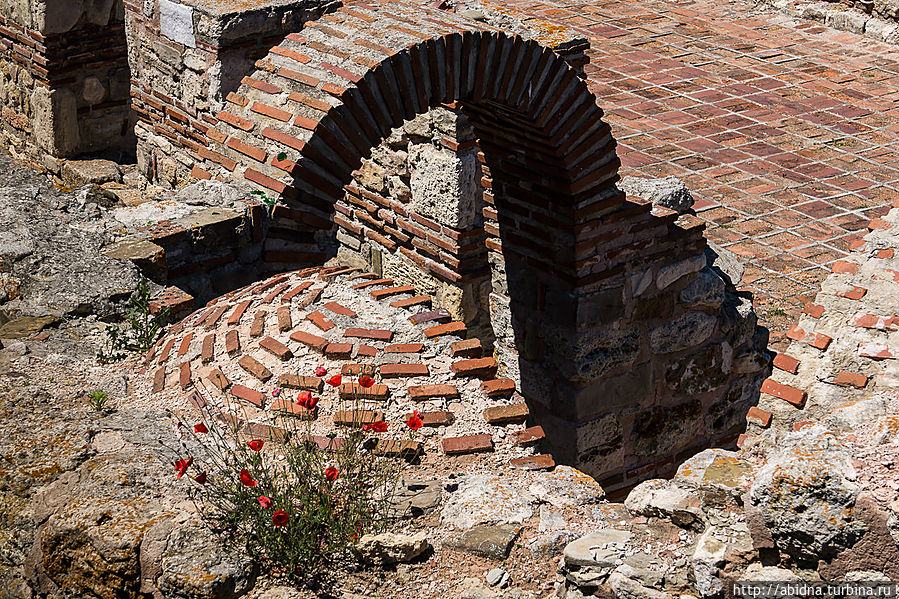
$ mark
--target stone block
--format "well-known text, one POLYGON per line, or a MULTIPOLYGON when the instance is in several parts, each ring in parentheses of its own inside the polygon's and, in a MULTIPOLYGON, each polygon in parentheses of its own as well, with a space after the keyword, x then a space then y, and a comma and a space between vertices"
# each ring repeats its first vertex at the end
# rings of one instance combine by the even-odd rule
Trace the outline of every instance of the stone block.
POLYGON ((159 0, 159 25, 161 35, 171 40, 190 48, 196 47, 196 39, 193 22, 194 16, 194 8, 169 0, 159 0))

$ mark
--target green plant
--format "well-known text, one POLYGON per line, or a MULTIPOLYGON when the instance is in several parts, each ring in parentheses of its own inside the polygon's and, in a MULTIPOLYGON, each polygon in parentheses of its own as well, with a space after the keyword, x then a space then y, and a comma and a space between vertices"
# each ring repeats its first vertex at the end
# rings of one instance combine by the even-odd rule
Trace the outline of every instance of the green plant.
POLYGON ((787 312, 784 309, 780 308, 774 308, 769 311, 769 316, 778 317, 783 317, 787 316, 787 312))
POLYGON ((169 307, 163 307, 153 314, 150 309, 150 292, 147 279, 142 277, 131 297, 125 319, 128 327, 121 327, 117 325, 109 325, 106 329, 106 346, 100 352, 99 357, 101 361, 111 361, 123 359, 130 353, 148 351, 156 341, 162 333, 169 314, 169 307))
POLYGON ((266 193, 260 190, 252 190, 251 194, 259 196, 262 200, 267 206, 272 207, 277 203, 277 198, 269 198, 266 193))
MULTIPOLYGON (((191 471, 189 494, 198 507, 198 512, 212 527, 226 534, 233 542, 244 544, 247 552, 258 561, 299 581, 314 579, 336 563, 351 557, 357 541, 363 534, 382 532, 391 519, 399 516, 391 500, 400 478, 402 462, 389 456, 402 450, 380 437, 390 427, 384 420, 364 425, 354 421, 340 438, 336 433, 314 437, 311 426, 319 399, 307 391, 300 392, 295 403, 282 397, 282 389, 272 391, 284 410, 262 438, 241 438, 237 429, 215 423, 207 411, 201 422, 189 423, 177 418, 179 430, 186 432, 181 451, 184 456, 174 462, 177 479, 191 471)), ((417 413, 406 422, 394 425, 409 432, 410 439, 422 423, 417 413)), ((340 374, 328 379, 329 393, 337 394, 332 405, 344 407, 339 395, 340 374)), ((359 380, 361 387, 370 387, 375 381, 364 374, 359 380)), ((315 374, 325 376, 321 367, 315 374)))
POLYGON ((101 413, 104 411, 105 406, 109 399, 108 394, 102 390, 93 390, 88 395, 88 401, 91 406, 96 412, 101 413))

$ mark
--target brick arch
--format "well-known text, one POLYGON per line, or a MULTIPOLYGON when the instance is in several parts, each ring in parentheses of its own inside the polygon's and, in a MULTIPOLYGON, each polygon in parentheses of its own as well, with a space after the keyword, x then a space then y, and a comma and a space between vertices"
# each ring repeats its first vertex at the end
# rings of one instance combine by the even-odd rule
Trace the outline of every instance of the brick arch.
MULTIPOLYGON (((714 313, 680 295, 706 264, 702 222, 624 195, 615 186, 619 164, 612 136, 593 95, 558 49, 432 8, 398 2, 348 5, 309 24, 270 51, 227 102, 206 135, 210 145, 198 149, 202 168, 244 179, 282 196, 286 205, 274 209, 269 254, 283 241, 295 249, 277 254, 287 262, 316 261, 321 243, 344 228, 388 248, 413 252, 422 246, 394 224, 406 218, 402 204, 390 198, 361 196, 344 203, 353 171, 398 125, 438 105, 459 107, 474 126, 487 175, 482 181, 493 206, 485 212, 484 245, 502 264, 515 346, 502 362, 509 376, 516 379, 558 460, 576 464, 597 476, 644 477, 672 466, 672 455, 730 437, 742 423, 730 413, 752 397, 739 374, 729 373, 711 389, 692 395, 674 378, 683 359, 714 361, 719 354, 753 349, 743 329, 732 324, 738 317, 714 313), (666 440, 664 449, 653 450, 656 435, 666 440)), ((425 271, 453 282, 467 273, 441 263, 440 250, 425 256, 415 253, 425 271)), ((415 220, 425 237, 438 232, 460 239, 459 232, 415 220)))

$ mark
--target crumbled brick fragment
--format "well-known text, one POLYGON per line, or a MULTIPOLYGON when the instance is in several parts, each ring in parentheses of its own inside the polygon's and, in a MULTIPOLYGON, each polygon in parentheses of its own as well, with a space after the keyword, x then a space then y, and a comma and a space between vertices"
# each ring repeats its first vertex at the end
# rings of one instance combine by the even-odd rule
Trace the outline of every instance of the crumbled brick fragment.
POLYGON ((446 309, 438 309, 436 310, 422 312, 412 315, 409 319, 413 324, 417 325, 435 321, 448 321, 451 319, 451 315, 446 309))
POLYGON ((188 398, 189 402, 193 405, 198 409, 203 409, 209 405, 205 398, 197 391, 195 390, 189 394, 188 398))
POLYGON ((229 387, 231 383, 229 379, 222 373, 220 369, 215 368, 207 375, 207 379, 215 386, 219 389, 223 391, 229 387))
POLYGON ((324 349, 325 355, 331 358, 338 359, 343 359, 350 358, 352 354, 353 345, 349 343, 328 343, 324 349))
POLYGON ((549 470, 555 467, 555 463, 551 454, 539 454, 539 455, 517 458, 515 458, 509 461, 510 466, 517 469, 533 471, 542 470, 549 470))
POLYGON ((809 302, 803 308, 802 312, 816 319, 821 318, 825 310, 824 306, 819 305, 809 302))
POLYGON ((216 336, 215 333, 210 333, 205 336, 202 342, 201 351, 201 359, 202 363, 206 364, 212 361, 214 357, 214 348, 216 336))
POLYGON ((421 305, 431 305, 432 299, 430 296, 424 295, 421 295, 393 301, 389 305, 396 308, 408 308, 421 305))
POLYGON ((263 335, 265 328, 266 312, 261 311, 256 313, 252 324, 250 330, 250 337, 259 337, 263 335))
POLYGON ((429 376, 429 367, 425 364, 384 364, 380 366, 381 376, 385 378, 424 376, 429 376))
POLYGON ((454 399, 459 397, 459 391, 457 387, 453 385, 443 384, 430 384, 428 385, 410 386, 407 389, 411 399, 419 401, 435 398, 439 398, 454 399))
POLYGON ((193 337, 193 332, 188 332, 183 338, 179 347, 177 354, 179 357, 185 355, 189 349, 189 347, 193 337))
POLYGON ((858 271, 859 265, 856 263, 843 260, 836 260, 831 266, 832 272, 842 274, 856 274, 858 271))
POLYGON ((359 283, 352 286, 353 289, 362 289, 373 286, 378 285, 392 285, 394 281, 388 278, 380 278, 359 283))
POLYGON ((783 400, 799 408, 803 407, 807 397, 806 391, 798 389, 794 387, 777 382, 769 378, 764 381, 761 388, 761 392, 768 394, 783 400))
POLYGON ((266 396, 260 392, 239 384, 236 384, 231 387, 230 394, 236 398, 247 401, 258 407, 262 407, 266 396))
POLYGON ((374 329, 352 328, 345 329, 344 337, 367 339, 381 341, 390 341, 392 338, 394 333, 390 330, 374 329))
POLYGON ((279 387, 308 390, 313 390, 320 393, 323 389, 324 383, 321 378, 312 376, 303 376, 291 374, 283 374, 279 376, 278 383, 279 387))
POLYGON ((304 281, 292 289, 281 297, 281 303, 289 303, 292 299, 292 298, 301 293, 313 285, 313 281, 304 281))
POLYGON ((402 344, 397 344, 387 345, 384 349, 385 353, 418 353, 422 351, 424 347, 424 343, 404 343, 402 344))
POLYGON ((191 383, 191 370, 189 362, 184 362, 180 364, 179 371, 179 383, 182 389, 187 388, 191 383))
POLYGON ((518 443, 522 445, 528 445, 536 443, 544 439, 545 437, 545 433, 542 427, 537 425, 513 433, 518 443))
POLYGON ((853 286, 848 290, 839 292, 836 294, 837 296, 852 300, 859 300, 863 298, 867 293, 867 289, 857 286, 853 286))
POLYGON ((382 289, 370 291, 370 295, 372 299, 379 300, 397 295, 410 293, 414 293, 414 287, 410 286, 395 286, 382 289))
POLYGON ((379 351, 378 349, 372 346, 364 344, 360 344, 357 349, 357 356, 365 356, 372 357, 377 355, 379 351))
POLYGON ((444 453, 448 455, 457 455, 493 451, 494 447, 490 434, 478 434, 474 435, 445 438, 441 442, 444 453))
POLYGON ((175 342, 175 338, 170 338, 165 344, 162 349, 159 356, 157 363, 160 364, 164 363, 167 359, 175 342))
POLYGON ((773 366, 779 369, 792 374, 797 374, 800 361, 788 354, 778 353, 773 360, 773 366))
POLYGON ((314 324, 323 331, 327 331, 331 329, 335 326, 333 322, 329 320, 320 312, 318 310, 308 313, 306 318, 314 324))
POLYGON ((792 424, 792 430, 795 432, 801 431, 803 429, 814 425, 814 423, 810 421, 798 421, 792 424))
POLYGON ((345 382, 341 383, 339 393, 342 398, 353 398, 377 400, 382 401, 388 399, 389 395, 389 388, 383 384, 375 384, 370 387, 366 388, 361 385, 357 382, 345 382))
POLYGON ((323 351, 328 344, 326 339, 304 331, 294 331, 290 336, 291 340, 301 343, 319 351, 323 351))
POLYGON ((503 378, 484 381, 481 385, 482 392, 487 396, 492 398, 501 397, 510 397, 515 390, 515 381, 509 378, 503 378))
POLYGON ((268 336, 259 341, 260 347, 279 358, 282 361, 287 361, 293 357, 292 351, 285 345, 281 342, 269 336, 268 336))
POLYGON ((377 366, 373 364, 351 363, 344 363, 341 367, 341 374, 349 376, 358 376, 363 375, 374 376, 377 371, 377 366))
POLYGON ((466 332, 466 328, 464 323, 460 321, 455 321, 427 328, 423 332, 428 339, 434 338, 439 336, 451 334, 453 335, 464 336, 466 332))
POLYGON ((483 413, 484 417, 488 424, 495 425, 500 425, 524 422, 530 414, 526 404, 520 403, 510 405, 498 406, 486 408, 483 413))
POLYGON ((346 307, 334 301, 331 301, 324 304, 323 307, 337 314, 343 315, 349 317, 356 317, 357 313, 349 308, 346 307))
POLYGON ((238 364, 246 371, 259 380, 266 383, 272 376, 272 372, 260 362, 251 356, 245 355, 238 359, 238 364))
POLYGON ((475 338, 457 341, 451 343, 451 353, 453 357, 480 358, 483 354, 483 348, 480 340, 475 338))
POLYGON ((867 342, 864 342, 859 345, 858 352, 860 356, 873 359, 890 359, 895 357, 888 345, 878 342, 871 341, 867 342))
POLYGON ((767 429, 772 419, 772 413, 761 409, 755 406, 749 408, 746 417, 747 421, 767 429))
POLYGON ((860 389, 865 387, 868 381, 868 377, 862 374, 846 371, 842 371, 834 378, 834 383, 841 386, 852 386, 860 389))
POLYGON ((164 389, 165 381, 165 367, 161 365, 155 372, 153 377, 153 381, 152 392, 157 393, 164 389))
POLYGON ((290 305, 284 305, 277 308, 277 313, 278 328, 280 332, 284 332, 289 331, 292 327, 292 319, 290 305))
POLYGON ((236 329, 232 329, 226 332, 225 341, 225 349, 229 356, 233 357, 240 353, 240 344, 238 331, 236 329))
POLYGON ((384 420, 384 415, 382 411, 370 410, 340 410, 334 414, 333 419, 335 425, 359 427, 371 424, 375 422, 384 420))
POLYGON ((451 364, 451 370, 457 377, 468 377, 489 378, 495 376, 498 365, 495 359, 491 357, 486 358, 468 359, 455 362, 451 364))

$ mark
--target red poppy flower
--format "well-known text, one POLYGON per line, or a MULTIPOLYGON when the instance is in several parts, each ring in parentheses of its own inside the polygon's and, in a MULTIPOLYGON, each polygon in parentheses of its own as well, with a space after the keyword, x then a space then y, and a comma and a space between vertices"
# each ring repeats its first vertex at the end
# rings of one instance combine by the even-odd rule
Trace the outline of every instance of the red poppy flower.
POLYGON ((335 467, 329 467, 324 470, 325 478, 329 481, 333 481, 337 479, 339 474, 338 471, 335 467))
POLYGON ((273 513, 272 517, 272 521, 274 526, 283 526, 287 524, 289 520, 289 515, 283 510, 278 510, 273 513))
POLYGON ((240 482, 246 486, 250 487, 254 487, 259 483, 255 480, 254 480, 246 469, 242 469, 239 474, 240 482))
POLYGON ((203 422, 201 422, 194 425, 194 432, 200 434, 204 434, 209 432, 208 428, 206 426, 203 422))
POLYGON ((330 385, 335 386, 335 387, 340 385, 341 384, 342 378, 341 374, 337 374, 329 378, 326 382, 330 385))
POLYGON ((258 496, 257 500, 259 504, 262 508, 267 509, 271 507, 273 501, 269 497, 265 496, 258 496))
POLYGON ((324 377, 327 373, 327 369, 321 366, 318 366, 315 370, 315 375, 319 377, 324 377))
POLYGON ((264 445, 264 441, 258 439, 247 442, 247 445, 254 451, 260 451, 264 445))
POLYGON ((203 471, 193 478, 197 483, 205 485, 207 481, 207 471, 203 471))
POLYGON ((183 459, 179 459, 174 462, 175 469, 177 473, 177 478, 181 478, 185 474, 192 463, 194 458, 190 457, 187 460, 183 459))
POLYGON ((281 392, 281 390, 280 388, 276 388, 272 390, 272 396, 275 398, 279 397, 281 392))
POLYGON ((320 398, 316 397, 312 396, 314 397, 310 397, 308 401, 306 402, 305 407, 309 410, 313 410, 319 402, 320 398))
POLYGON ((413 430, 418 430, 423 426, 423 422, 420 416, 420 413, 416 410, 406 421, 407 426, 413 430))
POLYGON ((378 432, 386 432, 388 428, 388 424, 384 421, 377 421, 371 424, 371 430, 378 432))
POLYGON ((306 408, 308 403, 312 398, 312 394, 308 391, 303 391, 298 394, 297 398, 298 404, 306 408))
POLYGON ((359 384, 364 388, 370 388, 375 384, 375 380, 371 377, 367 375, 362 375, 359 379, 359 384))

